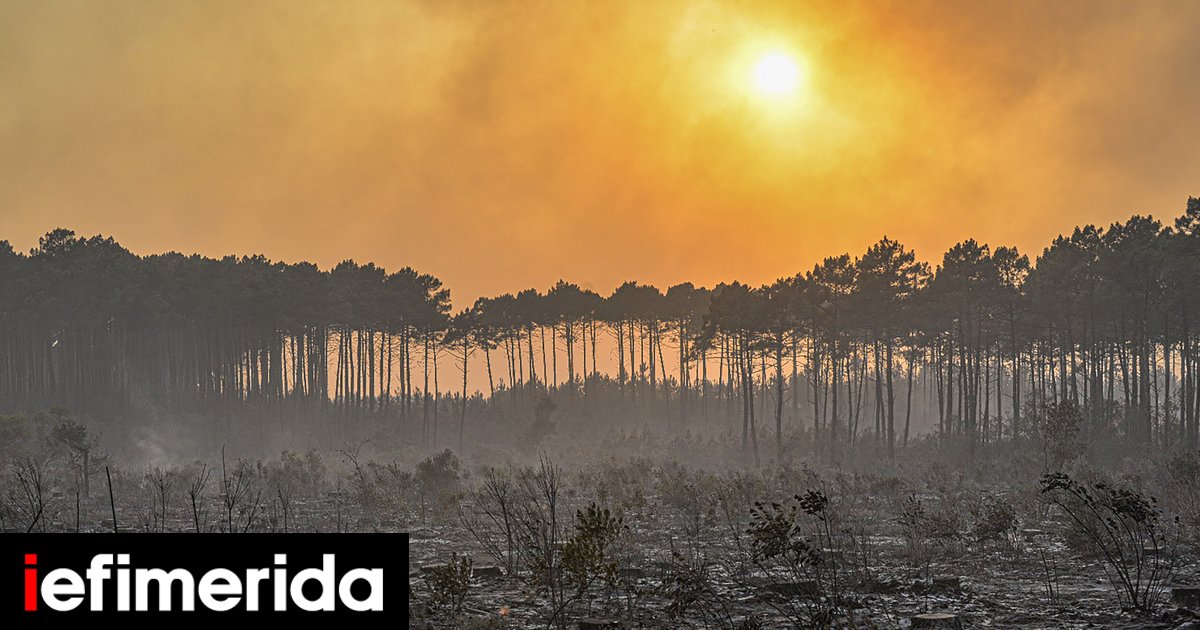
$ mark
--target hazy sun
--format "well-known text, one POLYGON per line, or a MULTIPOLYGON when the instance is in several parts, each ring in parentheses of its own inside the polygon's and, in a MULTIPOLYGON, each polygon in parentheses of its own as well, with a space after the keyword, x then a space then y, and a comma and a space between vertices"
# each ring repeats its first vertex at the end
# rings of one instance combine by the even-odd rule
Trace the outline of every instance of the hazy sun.
POLYGON ((762 58, 756 66, 755 75, 756 84, 760 90, 769 94, 784 94, 792 92, 795 88, 799 78, 799 69, 795 61, 787 55, 782 53, 773 53, 762 58))

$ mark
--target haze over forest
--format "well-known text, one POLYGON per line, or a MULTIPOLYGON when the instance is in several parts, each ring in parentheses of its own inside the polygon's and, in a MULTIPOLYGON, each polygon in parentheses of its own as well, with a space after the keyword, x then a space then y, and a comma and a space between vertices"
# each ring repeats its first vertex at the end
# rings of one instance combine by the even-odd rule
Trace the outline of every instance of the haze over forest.
POLYGON ((1164 2, 946 3, 605 3, 601 5, 444 2, 361 2, 352 8, 274 2, 67 4, 0 2, 0 236, 13 243, 4 250, 4 410, 29 413, 56 405, 135 434, 150 453, 200 442, 334 446, 348 439, 402 427, 401 442, 424 446, 516 439, 542 406, 543 416, 579 431, 706 428, 738 434, 745 449, 793 432, 825 433, 827 457, 865 432, 891 448, 905 436, 951 431, 984 443, 1021 430, 1021 407, 1067 397, 1084 405, 1100 400, 1128 411, 1094 411, 1093 421, 1165 445, 1187 437, 1196 404, 1187 274, 1192 271, 1189 213, 1175 226, 1200 174, 1190 139, 1200 135, 1196 5, 1164 2))
POLYGON ((1087 224, 1057 238, 1033 260, 1017 249, 965 240, 951 247, 935 267, 917 259, 903 244, 885 237, 859 255, 830 255, 810 270, 757 287, 734 281, 707 288, 685 283, 662 288, 630 281, 604 296, 562 280, 549 288, 480 298, 470 307, 452 310, 451 293, 439 279, 406 267, 395 271, 347 260, 326 271, 310 263, 283 264, 258 255, 215 259, 177 254, 136 256, 108 237, 80 238, 66 228, 48 232, 27 255, 0 240, 0 298, 4 303, 0 391, 11 412, 65 407, 129 435, 150 450, 226 444, 330 448, 364 438, 402 445, 537 449, 551 435, 612 438, 631 429, 660 435, 740 435, 742 455, 758 463, 768 449, 779 462, 791 448, 811 449, 832 463, 865 442, 890 459, 913 439, 961 440, 970 450, 1028 435, 1045 405, 1071 404, 1085 411, 1088 444, 1197 445, 1200 416, 1200 354, 1195 353, 1200 280, 1200 198, 1188 198, 1184 212, 1169 225, 1143 215, 1102 228, 1087 224))

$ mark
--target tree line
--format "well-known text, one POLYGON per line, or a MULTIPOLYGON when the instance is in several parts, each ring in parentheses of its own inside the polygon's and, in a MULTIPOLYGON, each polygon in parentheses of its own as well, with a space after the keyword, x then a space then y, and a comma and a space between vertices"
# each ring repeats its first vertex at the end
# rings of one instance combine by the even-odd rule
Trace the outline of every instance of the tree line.
POLYGON ((547 290, 486 297, 452 314, 450 293, 437 278, 408 268, 393 272, 347 260, 326 271, 308 263, 286 264, 257 256, 213 258, 173 253, 138 257, 108 238, 55 229, 26 254, 0 240, 0 407, 11 411, 66 406, 89 414, 119 416, 139 409, 212 418, 220 431, 278 431, 305 419, 331 442, 383 429, 417 445, 452 441, 437 430, 451 421, 461 445, 468 427, 527 411, 530 403, 552 399, 593 425, 614 417, 639 418, 662 430, 691 431, 714 425, 739 435, 748 458, 758 461, 764 439, 782 456, 789 434, 803 433, 832 462, 863 443, 890 457, 911 442, 919 425, 969 450, 1032 433, 1045 406, 1072 404, 1083 418, 1081 430, 1090 441, 1107 435, 1132 444, 1197 448, 1199 415, 1200 199, 1189 198, 1184 213, 1169 226, 1145 215, 1103 227, 1088 225, 1058 237, 1033 260, 1013 247, 992 247, 969 239, 952 246, 935 266, 921 261, 904 245, 885 237, 858 256, 829 256, 809 270, 761 287, 732 282, 705 289, 686 282, 665 289, 627 281, 606 297, 563 280, 547 290))

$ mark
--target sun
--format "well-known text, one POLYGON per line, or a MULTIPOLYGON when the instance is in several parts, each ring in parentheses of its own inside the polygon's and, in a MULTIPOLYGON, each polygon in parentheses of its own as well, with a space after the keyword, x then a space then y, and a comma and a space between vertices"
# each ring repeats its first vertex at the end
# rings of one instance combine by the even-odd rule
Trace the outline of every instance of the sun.
POLYGON ((795 90, 799 79, 799 68, 796 62, 789 56, 783 53, 772 53, 761 58, 757 64, 755 71, 755 81, 758 89, 765 93, 775 95, 789 94, 795 90))

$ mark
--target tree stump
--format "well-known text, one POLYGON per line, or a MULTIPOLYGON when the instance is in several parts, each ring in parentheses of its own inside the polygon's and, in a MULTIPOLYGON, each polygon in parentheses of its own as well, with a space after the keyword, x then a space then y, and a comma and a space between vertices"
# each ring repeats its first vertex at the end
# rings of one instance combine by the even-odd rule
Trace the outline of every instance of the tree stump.
POLYGON ((961 578, 957 576, 938 576, 928 581, 922 580, 918 580, 913 583, 913 591, 920 594, 941 593, 951 593, 960 591, 962 589, 961 578))
POLYGON ((765 583, 762 587, 763 590, 773 592, 786 597, 799 597, 814 596, 819 594, 819 589, 815 580, 805 580, 796 582, 789 581, 765 583))
POLYGON ((1171 589, 1171 600, 1173 604, 1179 607, 1193 609, 1200 609, 1200 587, 1196 586, 1176 586, 1171 589))
POLYGON ((821 551, 821 557, 828 563, 834 565, 838 565, 844 562, 845 556, 842 550, 836 549, 826 548, 821 551))
POLYGON ((503 572, 500 567, 492 565, 486 565, 482 566, 476 566, 472 568, 472 576, 478 578, 499 578, 503 576, 503 572))
POLYGON ((648 563, 650 567, 651 567, 661 573, 665 573, 674 569, 675 567, 674 563, 670 561, 660 560, 653 560, 648 563))
POLYGON ((961 581, 961 577, 957 576, 940 576, 938 577, 934 577, 932 583, 934 590, 945 591, 954 591, 961 590, 962 586, 961 581))
POLYGON ((1158 547, 1152 545, 1146 544, 1148 545, 1143 545, 1142 550, 1144 556, 1149 557, 1153 557, 1161 555, 1165 555, 1164 550, 1158 547))
POLYGON ((962 630, 962 623, 958 615, 947 613, 924 613, 916 615, 911 618, 911 626, 914 630, 927 628, 940 629, 947 629, 962 630))
POLYGON ((633 581, 649 577, 649 572, 642 568, 636 567, 622 567, 618 569, 618 574, 621 579, 628 581, 633 581))
POLYGON ((617 620, 592 618, 581 619, 578 623, 578 630, 608 630, 621 628, 621 623, 617 620))

